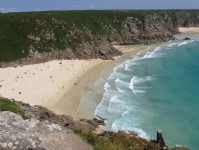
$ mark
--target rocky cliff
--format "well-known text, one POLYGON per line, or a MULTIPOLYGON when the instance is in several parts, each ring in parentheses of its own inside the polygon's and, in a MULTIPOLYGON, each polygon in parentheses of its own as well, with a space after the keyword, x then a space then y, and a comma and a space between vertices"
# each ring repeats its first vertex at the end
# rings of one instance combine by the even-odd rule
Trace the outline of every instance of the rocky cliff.
POLYGON ((25 112, 25 116, 30 118, 30 119, 25 120, 19 115, 9 111, 0 111, 0 149, 3 150, 15 150, 13 149, 20 150, 54 150, 58 149, 65 150, 71 149, 72 150, 93 150, 92 146, 73 132, 74 129, 83 130, 87 132, 91 130, 93 131, 100 125, 104 124, 104 121, 96 119, 90 120, 86 119, 74 120, 71 116, 65 115, 57 115, 53 112, 44 107, 37 105, 33 107, 28 104, 21 102, 15 102, 15 105, 25 112))
MULTIPOLYGON (((162 150, 166 149, 169 150, 188 150, 190 149, 179 147, 181 148, 173 148, 165 145, 161 130, 158 130, 157 140, 152 140, 148 141, 145 139, 138 137, 138 134, 132 131, 128 131, 128 134, 124 131, 120 131, 117 133, 110 131, 105 131, 99 134, 95 134, 89 131, 94 131, 98 126, 104 124, 104 120, 99 120, 95 118, 93 120, 83 119, 78 120, 74 121, 73 118, 67 115, 57 115, 53 112, 44 107, 36 105, 37 106, 30 106, 29 104, 18 101, 13 103, 18 107, 21 111, 25 112, 25 116, 31 118, 25 120, 18 114, 8 111, 0 111, 0 149, 3 150, 55 150, 59 149, 64 150, 69 150, 67 149, 76 150, 109 149, 118 149, 118 145, 122 145, 127 149, 137 148, 138 149, 154 149, 156 148, 162 150), (79 137, 81 136, 85 138, 88 141, 86 141, 79 137)), ((4 105, 1 109, 3 110, 7 108, 8 109, 13 110, 13 106, 4 105)), ((8 100, 3 99, 8 103, 12 103, 8 100)))
MULTIPOLYGON (((2 31, 2 39, 0 51, 0 63, 1 67, 7 67, 15 65, 37 63, 57 59, 94 59, 98 58, 105 59, 109 59, 114 56, 123 54, 113 47, 113 44, 117 44, 121 45, 128 44, 146 44, 169 41, 170 40, 175 40, 173 34, 179 33, 178 27, 199 27, 199 10, 144 10, 142 11, 130 10, 128 11, 93 11, 55 12, 51 12, 51 16, 45 16, 49 12, 21 13, 15 16, 15 20, 9 22, 11 28, 7 27, 9 32, 10 29, 17 37, 13 40, 18 40, 17 38, 19 37, 19 46, 13 46, 12 40, 8 41, 10 34, 6 34, 6 32, 2 31), (13 60, 9 58, 13 56, 13 60), (9 42, 11 46, 9 46, 9 42)), ((13 18, 12 14, 2 14, 0 18, 4 22, 0 24, 0 30, 2 30, 1 26, 5 26, 6 22, 5 18, 13 18)))
POLYGON ((2 111, 4 112, 0 112, 0 149, 3 150, 58 150, 56 149, 67 150, 69 149, 74 150, 80 150, 78 149, 87 150, 91 150, 93 149, 91 145, 90 145, 85 141, 77 135, 72 132, 72 130, 63 127, 57 124, 52 123, 46 120, 45 121, 41 121, 34 119, 23 120, 21 116, 9 111, 2 111))

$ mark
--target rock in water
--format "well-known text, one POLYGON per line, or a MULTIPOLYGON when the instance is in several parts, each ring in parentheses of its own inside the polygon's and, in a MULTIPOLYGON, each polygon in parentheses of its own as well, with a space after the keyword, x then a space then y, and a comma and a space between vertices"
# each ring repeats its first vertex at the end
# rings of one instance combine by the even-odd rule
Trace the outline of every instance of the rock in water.
POLYGON ((190 40, 190 38, 186 37, 182 40, 190 40))

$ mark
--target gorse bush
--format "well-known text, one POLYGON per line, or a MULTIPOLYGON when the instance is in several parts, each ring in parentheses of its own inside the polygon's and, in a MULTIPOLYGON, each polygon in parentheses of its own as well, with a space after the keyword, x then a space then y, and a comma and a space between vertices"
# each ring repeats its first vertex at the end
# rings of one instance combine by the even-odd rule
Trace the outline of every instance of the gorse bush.
POLYGON ((96 134, 96 133, 89 131, 90 132, 85 132, 81 129, 75 129, 74 132, 81 136, 93 146, 94 150, 133 150, 131 149, 138 150, 157 150, 159 149, 155 149, 154 145, 152 141, 148 141, 146 140, 135 136, 135 134, 130 134, 132 133, 127 134, 127 133, 123 131, 119 131, 118 133, 112 132, 106 132, 106 134, 102 136, 96 134))

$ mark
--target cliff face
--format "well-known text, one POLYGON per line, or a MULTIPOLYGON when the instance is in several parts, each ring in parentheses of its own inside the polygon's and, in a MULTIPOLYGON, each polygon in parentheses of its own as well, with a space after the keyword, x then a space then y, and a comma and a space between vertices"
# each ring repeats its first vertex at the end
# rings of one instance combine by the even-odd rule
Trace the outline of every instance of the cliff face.
MULTIPOLYGON (((97 11, 90 12, 91 15, 80 16, 71 18, 71 20, 57 19, 59 17, 40 17, 28 18, 22 15, 19 15, 18 22, 14 22, 10 25, 16 35, 22 38, 20 39, 21 45, 14 50, 10 48, 2 42, 3 46, 8 49, 6 50, 0 48, 0 63, 1 67, 7 67, 15 65, 24 64, 39 63, 50 60, 59 59, 97 59, 95 58, 109 59, 114 56, 123 54, 112 46, 114 44, 119 44, 123 45, 128 44, 146 44, 169 41, 170 40, 175 40, 173 34, 179 33, 178 27, 199 27, 199 11, 181 11, 183 10, 175 11, 166 10, 152 11, 143 11, 138 12, 134 11, 125 11, 121 12, 117 11, 108 11, 105 17, 100 16, 106 11, 95 12, 97 11), (16 60, 9 63, 5 63, 9 57, 10 50, 17 54, 11 56, 16 60), (88 17, 92 17, 93 20, 88 20, 88 17)), ((86 13, 83 11, 81 12, 75 12, 71 15, 75 13, 86 13)), ((5 24, 0 24, 0 28, 5 24)), ((62 13, 69 13, 67 12, 59 12, 62 13)), ((6 36, 3 40, 7 39, 6 36)))

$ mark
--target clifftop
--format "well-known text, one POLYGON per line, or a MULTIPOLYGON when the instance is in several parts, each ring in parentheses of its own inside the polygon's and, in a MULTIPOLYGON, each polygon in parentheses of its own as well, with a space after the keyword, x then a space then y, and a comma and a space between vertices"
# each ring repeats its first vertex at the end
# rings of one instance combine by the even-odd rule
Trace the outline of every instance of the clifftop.
POLYGON ((34 107, 22 102, 16 102, 14 103, 9 100, 0 97, 0 149, 5 150, 15 149, 20 150, 52 150, 59 149, 63 150, 68 149, 77 150, 81 149, 82 150, 94 149, 98 150, 105 149, 136 149, 141 150, 145 149, 152 150, 162 149, 173 150, 190 150, 187 148, 173 148, 165 145, 161 130, 158 130, 159 135, 157 140, 148 140, 138 137, 138 134, 132 131, 129 131, 128 134, 124 131, 120 131, 116 133, 109 131, 105 131, 99 135, 91 131, 95 130, 99 125, 105 124, 103 120, 94 119, 92 120, 82 119, 74 121, 73 118, 67 115, 57 115, 53 112, 49 110, 44 107, 36 105, 34 107), (31 119, 27 119, 28 116, 31 119), (82 138, 78 137, 81 136, 82 138))
POLYGON ((85 59, 96 58, 109 59, 115 55, 119 55, 123 54, 119 52, 111 45, 116 44, 145 44, 161 42, 172 40, 174 40, 173 34, 179 33, 178 27, 199 27, 199 10, 90 10, 84 11, 57 11, 35 12, 28 12, 0 14, 0 63, 1 67, 13 66, 15 64, 24 64, 39 63, 45 61, 62 58, 71 59, 85 59), (12 62, 14 63, 4 64, 7 62, 12 62))

